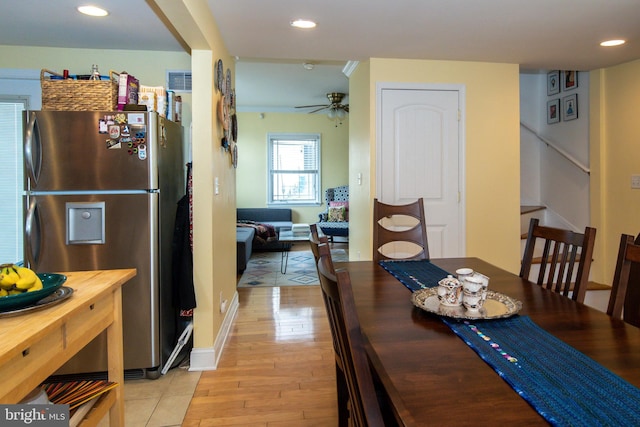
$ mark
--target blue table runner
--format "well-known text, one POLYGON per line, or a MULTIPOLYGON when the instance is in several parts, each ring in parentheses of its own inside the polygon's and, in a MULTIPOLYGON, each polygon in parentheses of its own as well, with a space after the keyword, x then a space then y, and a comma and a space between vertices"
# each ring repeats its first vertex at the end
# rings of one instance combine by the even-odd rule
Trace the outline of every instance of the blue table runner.
MULTIPOLYGON (((506 319, 482 320, 461 320, 442 318, 444 322, 550 424, 558 426, 623 426, 640 425, 640 390, 590 358, 539 327, 527 316, 517 315, 506 319)), ((450 274, 428 261, 381 261, 380 265, 413 292, 423 288, 437 286, 437 281, 450 274)))

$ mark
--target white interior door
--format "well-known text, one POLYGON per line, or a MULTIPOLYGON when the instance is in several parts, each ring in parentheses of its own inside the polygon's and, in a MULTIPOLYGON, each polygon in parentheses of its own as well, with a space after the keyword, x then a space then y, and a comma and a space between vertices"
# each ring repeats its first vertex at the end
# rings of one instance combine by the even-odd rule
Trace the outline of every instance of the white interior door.
POLYGON ((378 85, 379 118, 378 122, 377 198, 383 202, 390 204, 404 204, 415 200, 420 197, 424 198, 430 256, 433 258, 465 256, 465 248, 463 172, 464 166, 461 123, 463 96, 463 88, 426 88, 407 86, 403 87, 378 85))

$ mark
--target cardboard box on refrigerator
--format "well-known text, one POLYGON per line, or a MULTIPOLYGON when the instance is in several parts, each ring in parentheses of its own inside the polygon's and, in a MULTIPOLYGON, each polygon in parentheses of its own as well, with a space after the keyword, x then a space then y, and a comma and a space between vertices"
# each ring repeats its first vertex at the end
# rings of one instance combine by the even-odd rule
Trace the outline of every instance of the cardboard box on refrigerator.
POLYGON ((121 112, 126 104, 138 104, 138 100, 139 82, 135 77, 125 72, 121 72, 119 76, 118 91, 118 102, 117 107, 121 112))

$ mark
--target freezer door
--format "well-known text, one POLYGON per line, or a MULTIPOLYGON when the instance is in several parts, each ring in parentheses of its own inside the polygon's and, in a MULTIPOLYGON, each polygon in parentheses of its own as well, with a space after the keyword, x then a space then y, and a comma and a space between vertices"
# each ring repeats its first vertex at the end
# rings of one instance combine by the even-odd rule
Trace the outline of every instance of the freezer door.
POLYGON ((81 191, 143 189, 158 189, 156 163, 158 114, 154 113, 138 112, 106 112, 26 111, 24 131, 25 191, 81 191))
MULTIPOLYGON (((137 268, 137 275, 123 286, 123 328, 125 369, 144 369, 161 366, 159 326, 160 312, 159 302, 158 221, 158 193, 142 193, 137 194, 57 195, 24 196, 28 209, 26 214, 25 261, 38 272, 56 272, 130 268, 137 268)), ((99 337, 98 343, 93 343, 68 365, 67 373, 104 371, 106 367, 104 337, 99 337)))

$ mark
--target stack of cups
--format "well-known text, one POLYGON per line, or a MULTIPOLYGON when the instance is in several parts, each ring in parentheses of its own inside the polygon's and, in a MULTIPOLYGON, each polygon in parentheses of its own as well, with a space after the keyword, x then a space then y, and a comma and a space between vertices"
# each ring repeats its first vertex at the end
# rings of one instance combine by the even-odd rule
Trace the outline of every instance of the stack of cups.
POLYGON ((487 276, 478 273, 469 268, 462 268, 455 271, 458 279, 462 284, 463 291, 462 300, 463 306, 469 311, 477 312, 482 308, 487 296, 487 292, 489 280, 487 276))

